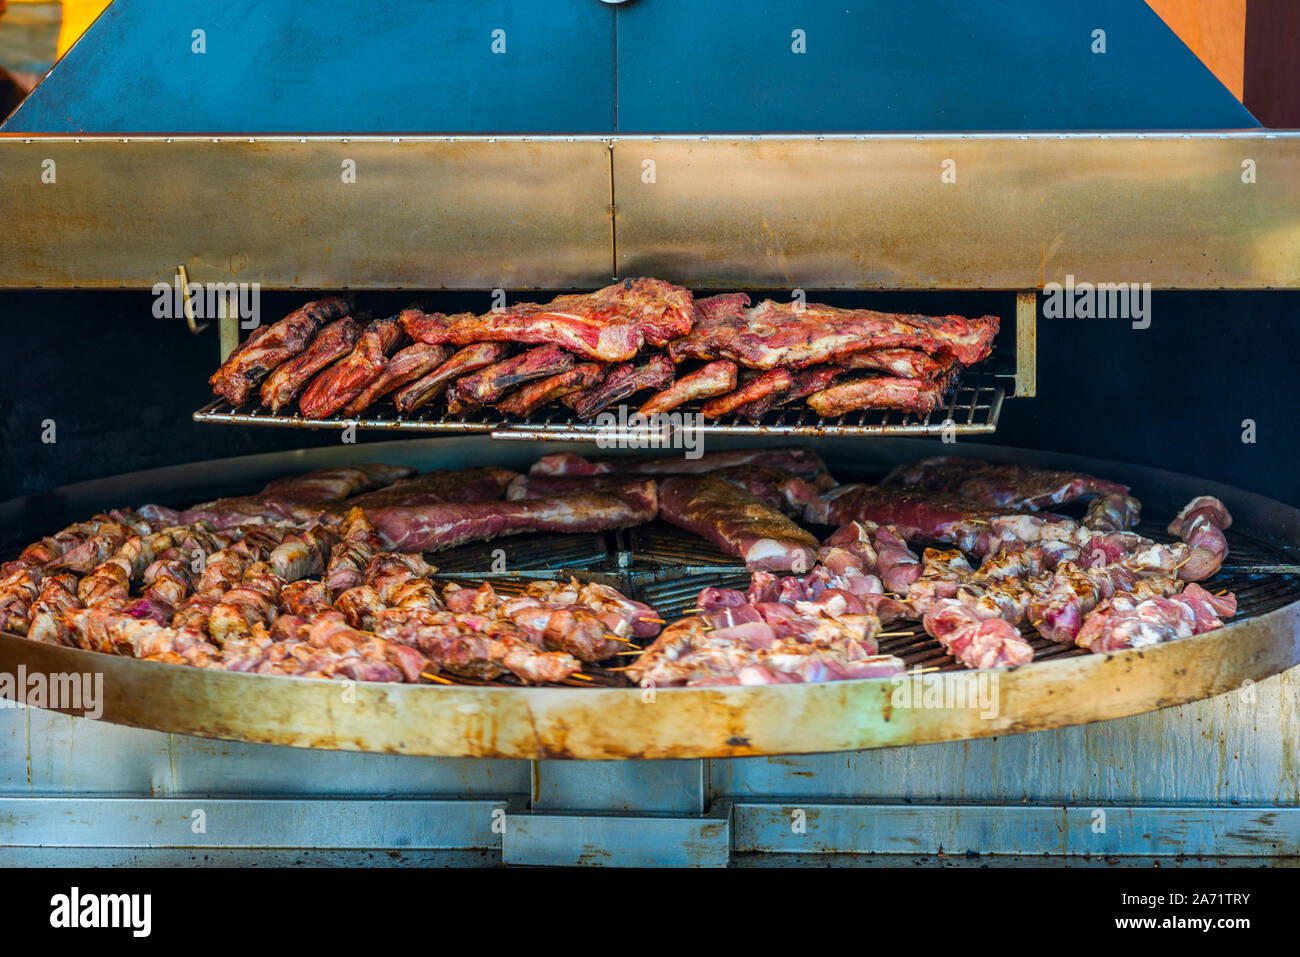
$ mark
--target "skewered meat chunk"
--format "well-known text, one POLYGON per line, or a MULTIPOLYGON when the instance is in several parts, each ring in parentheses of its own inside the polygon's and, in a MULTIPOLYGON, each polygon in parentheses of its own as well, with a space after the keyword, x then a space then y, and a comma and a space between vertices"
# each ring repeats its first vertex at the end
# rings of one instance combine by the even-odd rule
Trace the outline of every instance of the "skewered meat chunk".
POLYGON ((415 343, 400 350, 393 355, 381 374, 344 407, 343 413, 347 416, 356 416, 388 394, 425 375, 440 365, 447 358, 447 350, 443 347, 419 343, 415 343))
POLYGON ((403 322, 410 338, 429 343, 461 346, 484 341, 502 341, 537 344, 554 344, 585 359, 608 362, 627 362, 646 345, 661 346, 690 331, 694 307, 690 291, 657 279, 627 279, 592 293, 560 296, 548 304, 523 303, 476 317, 467 314, 453 317, 410 315, 403 322))
POLYGON ((728 358, 750 368, 769 370, 779 367, 794 368, 835 361, 844 355, 873 349, 892 348, 920 349, 930 355, 952 355, 965 366, 987 358, 1000 323, 995 315, 969 319, 957 316, 935 317, 838 308, 814 304, 763 302, 751 309, 744 309, 740 299, 732 298, 705 309, 703 302, 690 332, 668 346, 672 360, 728 358))
POLYGON ((471 678, 494 679, 509 671, 525 683, 536 684, 561 681, 581 669, 581 662, 566 653, 544 651, 527 640, 522 631, 510 622, 480 614, 403 608, 384 610, 378 613, 375 631, 381 638, 416 648, 427 655, 438 670, 471 678))
POLYGON ((410 412, 422 407, 442 393, 454 382, 480 369, 490 366, 506 357, 510 350, 510 343, 474 343, 458 350, 435 369, 400 390, 394 398, 394 404, 399 411, 410 412))
POLYGON ((304 417, 310 419, 323 419, 342 409, 383 373, 389 361, 389 357, 404 336, 397 317, 373 321, 363 330, 356 345, 350 353, 317 375, 308 385, 299 402, 299 409, 304 417))
POLYGON ((689 531, 709 539, 729 554, 742 558, 748 568, 801 573, 811 569, 816 558, 818 544, 816 539, 773 508, 733 484, 712 476, 674 476, 660 482, 660 506, 662 518, 689 531))
POLYGON ((1089 614, 1078 633, 1077 644, 1095 653, 1107 653, 1129 648, 1139 648, 1204 633, 1224 626, 1222 618, 1232 617, 1237 611, 1236 597, 1231 592, 1217 597, 1193 582, 1181 594, 1141 598, 1132 594, 1120 594, 1103 602, 1089 614))
POLYGON ((263 382, 260 391, 261 402, 276 413, 288 405, 319 371, 352 351, 362 331, 354 318, 346 317, 324 327, 312 340, 304 351, 278 366, 263 382))
POLYGON ((434 504, 418 506, 388 506, 367 510, 367 514, 388 547, 395 550, 427 552, 502 536, 539 531, 588 532, 639 525, 652 520, 659 509, 654 481, 647 481, 638 486, 629 486, 618 493, 599 492, 513 502, 475 502, 434 504))
POLYGON ((681 377, 646 401, 639 410, 642 415, 668 412, 677 407, 693 400, 710 397, 733 391, 737 380, 737 365, 727 359, 708 363, 696 371, 681 377))
POLYGON ((1229 548, 1223 531, 1231 527, 1232 519, 1223 503, 1212 496, 1200 496, 1188 503, 1168 527, 1168 533, 1179 536, 1193 551, 1179 571, 1179 578, 1185 581, 1199 581, 1209 577, 1219 570, 1229 548))
POLYGON ((525 385, 498 403, 496 407, 500 412, 526 418, 541 407, 592 387, 601 381, 604 375, 604 366, 598 363, 582 363, 568 370, 525 385))
POLYGON ((214 392, 237 407, 243 404, 256 386, 282 363, 305 350, 320 325, 339 319, 349 312, 349 304, 341 297, 329 297, 306 304, 280 321, 256 331, 230 355, 209 380, 214 392))

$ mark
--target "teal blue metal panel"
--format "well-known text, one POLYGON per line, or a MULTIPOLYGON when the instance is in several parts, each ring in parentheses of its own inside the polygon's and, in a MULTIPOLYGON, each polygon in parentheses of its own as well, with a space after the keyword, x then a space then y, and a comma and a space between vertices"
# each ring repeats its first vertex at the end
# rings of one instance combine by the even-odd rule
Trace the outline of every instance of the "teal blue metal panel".
POLYGON ((6 124, 6 132, 259 132, 263 133, 534 132, 607 132, 613 124, 613 10, 595 0, 477 0, 372 0, 363 4, 341 0, 190 0, 182 5, 163 0, 116 0, 6 124), (205 52, 195 53, 195 30, 201 30, 205 52))
POLYGON ((1242 128, 1258 123, 1142 0, 1096 0, 1066 3, 1037 0, 930 0, 924 3, 836 0, 766 0, 757 11, 719 0, 639 0, 620 10, 618 22, 618 119, 620 132, 1113 130, 1242 128), (1094 30, 1105 31, 1105 53, 1094 53, 1094 30))

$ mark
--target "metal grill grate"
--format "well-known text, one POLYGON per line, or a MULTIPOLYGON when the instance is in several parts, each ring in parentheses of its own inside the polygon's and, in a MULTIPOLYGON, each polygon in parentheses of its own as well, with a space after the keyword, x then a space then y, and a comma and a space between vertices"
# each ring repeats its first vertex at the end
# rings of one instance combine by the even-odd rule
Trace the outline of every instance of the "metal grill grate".
MULTIPOLYGON (((775 409, 756 422, 735 415, 702 422, 692 430, 708 434, 779 436, 858 436, 881 435, 931 436, 994 433, 1005 396, 1005 377, 1000 373, 982 370, 967 373, 951 392, 946 404, 926 416, 889 410, 854 411, 835 419, 823 419, 807 408, 775 409)), ((309 420, 298 414, 274 414, 250 403, 237 408, 222 400, 215 400, 193 414, 194 422, 315 429, 342 429, 352 426, 359 430, 469 434, 489 434, 498 439, 569 441, 592 440, 609 433, 610 426, 590 421, 576 421, 568 411, 544 410, 526 419, 504 420, 488 409, 451 418, 432 411, 403 415, 386 402, 354 419, 332 418, 309 420)), ((694 412, 699 404, 688 404, 676 412, 694 412)))

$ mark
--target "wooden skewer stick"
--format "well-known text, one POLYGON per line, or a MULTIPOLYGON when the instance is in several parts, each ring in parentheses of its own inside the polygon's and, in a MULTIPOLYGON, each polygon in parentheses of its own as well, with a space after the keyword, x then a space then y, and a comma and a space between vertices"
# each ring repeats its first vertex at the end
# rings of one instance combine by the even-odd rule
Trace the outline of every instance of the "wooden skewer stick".
POLYGON ((646 622, 661 624, 668 624, 665 619, 640 616, 638 620, 646 622))
POLYGON ((901 636, 916 637, 918 633, 909 631, 896 631, 894 632, 883 632, 877 633, 876 637, 892 637, 901 636))
POLYGON ((628 639, 617 636, 607 632, 604 636, 606 639, 627 644, 632 644, 632 642, 628 639))
POLYGON ((587 681, 595 681, 592 677, 584 674, 575 672, 568 676, 570 678, 587 681))
POLYGON ((442 676, 425 672, 421 672, 421 677, 423 677, 442 684, 453 684, 453 682, 442 676))

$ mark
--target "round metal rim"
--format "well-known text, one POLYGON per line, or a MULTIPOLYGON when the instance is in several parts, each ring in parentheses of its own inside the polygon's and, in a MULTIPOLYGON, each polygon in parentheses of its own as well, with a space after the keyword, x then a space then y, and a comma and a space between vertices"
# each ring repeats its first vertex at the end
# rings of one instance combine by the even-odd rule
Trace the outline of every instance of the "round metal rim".
POLYGON ((615 759, 702 758, 841 751, 939 742, 1055 728, 1138 714, 1219 694, 1300 664, 1300 601, 1206 635, 1140 650, 1043 662, 1006 671, 948 672, 922 676, 774 686, 644 690, 381 685, 225 673, 143 662, 0 635, 0 666, 14 674, 103 674, 102 720, 155 730, 294 747, 451 757, 615 759))
MULTIPOLYGON (((12 674, 103 674, 102 721, 168 732, 294 747, 451 757, 618 759, 734 757, 857 750, 958 740, 1064 727, 1133 715, 1221 694, 1300 664, 1300 604, 1299 600, 1208 634, 1147 649, 1038 662, 1007 671, 947 672, 922 676, 922 686, 884 679, 773 686, 675 689, 535 688, 362 684, 216 672, 138 661, 0 635, 0 671, 12 674), (945 707, 951 700, 932 701, 924 691, 960 681, 977 684, 952 690, 996 695, 989 706, 945 707)), ((127 492, 151 493, 251 480, 251 476, 391 457, 426 468, 499 458, 508 452, 484 438, 394 442, 220 460, 108 478, 52 491, 61 508, 79 509, 91 502, 117 501, 127 492)), ((1300 541, 1300 511, 1243 490, 1131 464, 982 445, 984 457, 1109 474, 1173 497, 1193 489, 1225 498, 1244 527, 1260 531, 1290 555, 1300 541)), ((933 445, 918 439, 871 446, 871 466, 931 453, 933 445)), ((0 507, 7 522, 42 514, 29 501, 15 500, 0 507)), ((834 451, 837 440, 823 440, 816 447, 834 451)), ((854 460, 866 458, 853 444, 854 460)))

